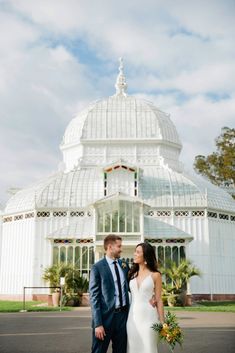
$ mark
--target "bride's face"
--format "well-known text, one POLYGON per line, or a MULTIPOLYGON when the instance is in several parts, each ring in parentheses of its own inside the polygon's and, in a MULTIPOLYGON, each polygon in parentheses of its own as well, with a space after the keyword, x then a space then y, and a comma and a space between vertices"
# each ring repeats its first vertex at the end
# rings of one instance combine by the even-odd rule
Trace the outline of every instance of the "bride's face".
POLYGON ((141 246, 139 246, 135 249, 134 256, 134 263, 139 264, 145 263, 144 262, 143 250, 141 246))

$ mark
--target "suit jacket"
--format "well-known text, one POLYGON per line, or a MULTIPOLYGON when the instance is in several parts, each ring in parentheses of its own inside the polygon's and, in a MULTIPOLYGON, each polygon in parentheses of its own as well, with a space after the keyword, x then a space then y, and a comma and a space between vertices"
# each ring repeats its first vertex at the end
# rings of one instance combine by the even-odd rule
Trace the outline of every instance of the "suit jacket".
MULTIPOLYGON (((109 327, 111 323, 114 314, 115 306, 115 287, 113 277, 107 260, 103 258, 92 266, 90 277, 89 285, 90 301, 92 312, 92 327, 94 328, 102 325, 105 327, 109 327)), ((121 266, 124 273, 125 281, 125 285, 126 303, 129 308, 128 282, 127 275, 128 275, 129 267, 124 261, 122 264, 121 260, 117 260, 121 266)))

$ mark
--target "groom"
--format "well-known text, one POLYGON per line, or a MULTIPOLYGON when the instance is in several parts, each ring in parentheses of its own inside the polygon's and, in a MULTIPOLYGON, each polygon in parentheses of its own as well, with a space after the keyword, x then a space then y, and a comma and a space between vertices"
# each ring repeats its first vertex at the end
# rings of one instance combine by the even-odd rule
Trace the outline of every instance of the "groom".
POLYGON ((93 330, 92 339, 92 353, 105 353, 107 352, 110 341, 112 341, 112 345, 113 353, 126 353, 127 338, 126 331, 126 324, 129 306, 128 285, 127 276, 129 268, 127 264, 120 261, 120 257, 122 250, 122 238, 118 236, 110 234, 104 240, 104 248, 106 253, 105 257, 93 265, 90 276, 90 283, 89 287, 91 308, 92 312, 92 326, 93 330))

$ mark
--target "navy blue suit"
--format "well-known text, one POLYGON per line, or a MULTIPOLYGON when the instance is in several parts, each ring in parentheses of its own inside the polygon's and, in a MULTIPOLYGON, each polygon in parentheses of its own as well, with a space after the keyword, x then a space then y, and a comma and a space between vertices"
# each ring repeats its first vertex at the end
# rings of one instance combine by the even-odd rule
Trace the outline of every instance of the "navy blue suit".
POLYGON ((89 286, 90 299, 92 314, 92 324, 93 332, 92 353, 106 353, 111 339, 112 341, 113 353, 126 353, 126 323, 128 314, 129 302, 127 273, 128 275, 129 268, 126 263, 122 264, 120 260, 119 261, 124 273, 125 281, 125 293, 127 306, 127 310, 115 313, 115 287, 113 277, 107 260, 104 258, 94 264, 91 270, 89 286), (104 341, 100 340, 95 337, 95 328, 102 325, 106 333, 104 341))

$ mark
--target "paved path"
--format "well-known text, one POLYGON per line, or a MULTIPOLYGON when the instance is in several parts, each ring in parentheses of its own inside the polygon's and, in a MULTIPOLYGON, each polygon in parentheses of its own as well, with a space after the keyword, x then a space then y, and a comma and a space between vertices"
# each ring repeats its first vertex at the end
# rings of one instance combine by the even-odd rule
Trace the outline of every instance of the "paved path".
MULTIPOLYGON (((38 313, 20 313, 0 314, 0 353, 90 353, 91 338, 90 321, 90 310, 87 308, 79 308, 79 310, 70 312, 38 313)), ((215 313, 177 312, 180 324, 184 330, 185 338, 184 346, 182 350, 179 348, 175 349, 175 353, 235 353, 235 313, 215 313)), ((159 353, 169 353, 168 347, 160 345, 159 348, 159 353)))

